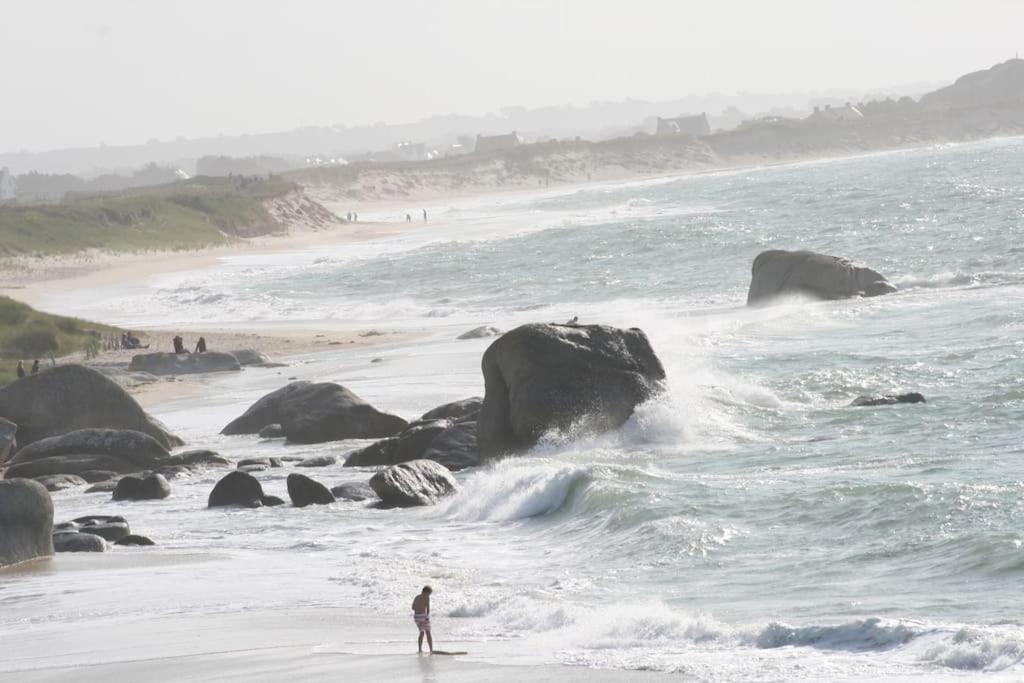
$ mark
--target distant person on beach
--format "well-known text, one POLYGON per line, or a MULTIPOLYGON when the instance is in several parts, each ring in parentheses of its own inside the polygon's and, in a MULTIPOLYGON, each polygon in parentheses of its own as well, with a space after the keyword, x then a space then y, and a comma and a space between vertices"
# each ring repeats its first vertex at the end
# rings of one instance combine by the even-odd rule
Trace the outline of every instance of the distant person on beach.
POLYGON ((346 217, 348 222, 352 222, 352 217, 353 219, 352 212, 348 212, 346 217))
POLYGON ((19 360, 17 364, 17 376, 20 380, 26 376, 26 372, 24 366, 23 361, 19 360))
POLYGON ((411 214, 407 213, 405 219, 406 217, 406 223, 412 223, 411 214))
POLYGON ((183 354, 186 352, 183 343, 183 338, 176 334, 172 341, 175 354, 183 354))
POLYGON ((33 364, 31 370, 31 374, 36 376, 39 372, 40 368, 40 364, 38 359, 36 359, 33 364))
POLYGON ((200 336, 197 342, 195 349, 195 353, 205 353, 207 350, 207 346, 206 341, 204 337, 200 336))
POLYGON ((359 213, 355 212, 353 214, 353 222, 358 222, 358 214, 359 213))
POLYGON ((424 586, 420 594, 415 597, 412 603, 412 607, 414 622, 418 628, 419 632, 418 641, 418 652, 422 653, 423 640, 425 634, 430 652, 433 653, 433 647, 430 622, 430 597, 433 589, 429 586, 424 586))
POLYGON ((422 213, 423 215, 423 222, 426 223, 428 222, 427 211, 424 209, 422 213))

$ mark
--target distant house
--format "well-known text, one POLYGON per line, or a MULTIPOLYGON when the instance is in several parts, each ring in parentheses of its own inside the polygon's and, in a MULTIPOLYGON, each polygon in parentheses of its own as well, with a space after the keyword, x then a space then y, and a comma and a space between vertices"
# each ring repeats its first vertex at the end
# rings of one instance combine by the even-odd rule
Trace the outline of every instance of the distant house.
POLYGON ((402 141, 395 144, 395 150, 400 158, 405 161, 420 161, 428 158, 425 143, 416 143, 409 141, 402 141))
POLYGON ((10 172, 8 168, 6 167, 0 169, 0 202, 12 200, 16 199, 16 185, 14 177, 10 172))
POLYGON ((489 136, 477 135, 474 147, 474 153, 487 153, 511 149, 522 144, 522 138, 514 131, 508 134, 489 136))
POLYGON ((838 107, 827 105, 823 108, 819 106, 815 106, 813 113, 804 120, 815 123, 834 123, 841 122, 856 121, 864 118, 863 113, 856 107, 847 102, 844 106, 838 107))
POLYGON ((655 136, 689 135, 696 137, 705 136, 711 134, 711 128, 705 112, 699 115, 683 116, 672 118, 657 118, 655 136))

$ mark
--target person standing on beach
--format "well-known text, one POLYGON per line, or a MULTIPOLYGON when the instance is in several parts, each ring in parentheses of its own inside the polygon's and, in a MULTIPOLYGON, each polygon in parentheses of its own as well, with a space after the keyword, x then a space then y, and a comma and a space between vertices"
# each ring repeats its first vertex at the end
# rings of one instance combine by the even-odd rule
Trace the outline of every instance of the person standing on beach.
POLYGON ((18 379, 22 379, 26 376, 26 372, 24 366, 23 361, 19 360, 17 364, 17 375, 18 379))
POLYGON ((418 652, 422 653, 423 640, 425 634, 427 640, 429 649, 431 654, 433 653, 433 646, 430 622, 430 597, 432 593, 432 588, 428 585, 423 587, 421 593, 415 597, 412 603, 412 607, 414 622, 419 630, 418 643, 418 652))
POLYGON ((33 364, 31 369, 31 373, 32 375, 36 375, 39 373, 40 367, 39 361, 40 360, 36 359, 33 364))
POLYGON ((423 216, 423 222, 426 223, 428 222, 427 212, 424 208, 422 212, 423 216))

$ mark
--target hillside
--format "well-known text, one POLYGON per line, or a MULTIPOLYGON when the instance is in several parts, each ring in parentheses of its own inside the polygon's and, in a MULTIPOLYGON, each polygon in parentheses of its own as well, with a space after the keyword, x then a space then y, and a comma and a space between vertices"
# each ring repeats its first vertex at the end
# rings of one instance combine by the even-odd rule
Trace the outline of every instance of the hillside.
POLYGON ((930 109, 960 109, 974 107, 994 107, 1024 103, 1024 59, 1015 58, 996 65, 986 70, 969 73, 957 79, 952 85, 924 95, 920 99, 921 106, 930 109))
POLYGON ((200 248, 222 244, 233 239, 287 232, 294 224, 318 229, 340 221, 327 210, 307 198, 296 184, 277 179, 229 178, 201 177, 160 186, 111 193, 73 196, 54 203, 14 204, 0 206, 0 256, 67 254, 92 249, 127 251, 200 248))
POLYGON ((16 379, 16 367, 18 360, 24 360, 27 373, 33 360, 38 359, 47 363, 51 356, 58 357, 100 346, 104 335, 120 334, 120 329, 82 320, 39 312, 27 305, 4 296, 0 296, 0 386, 16 379))

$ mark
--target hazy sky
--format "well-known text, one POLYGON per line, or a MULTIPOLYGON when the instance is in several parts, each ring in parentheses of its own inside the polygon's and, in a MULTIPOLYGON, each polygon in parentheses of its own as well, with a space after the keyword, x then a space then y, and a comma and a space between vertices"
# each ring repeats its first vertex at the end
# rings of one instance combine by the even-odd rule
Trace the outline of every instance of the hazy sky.
POLYGON ((486 113, 507 105, 584 104, 592 100, 665 99, 708 92, 792 92, 834 87, 863 89, 914 82, 941 82, 1009 58, 1024 47, 1024 0, 564 0, 364 1, 260 0, 0 0, 0 43, 4 63, 0 84, 0 151, 136 143, 150 139, 290 130, 296 126, 411 121, 436 113, 486 113))

